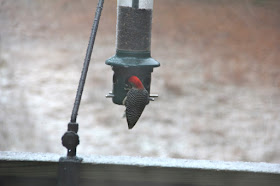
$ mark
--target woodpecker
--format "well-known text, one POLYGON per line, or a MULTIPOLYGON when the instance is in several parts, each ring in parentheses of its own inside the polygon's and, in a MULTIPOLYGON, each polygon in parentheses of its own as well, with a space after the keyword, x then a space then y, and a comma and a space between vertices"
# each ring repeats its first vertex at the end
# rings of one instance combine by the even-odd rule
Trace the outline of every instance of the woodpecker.
POLYGON ((125 114, 127 121, 129 130, 130 129, 132 129, 135 125, 140 117, 145 107, 149 102, 149 94, 147 90, 144 87, 141 81, 138 77, 134 76, 131 76, 128 80, 128 84, 131 86, 128 91, 126 96, 123 101, 123 105, 126 107, 125 114))

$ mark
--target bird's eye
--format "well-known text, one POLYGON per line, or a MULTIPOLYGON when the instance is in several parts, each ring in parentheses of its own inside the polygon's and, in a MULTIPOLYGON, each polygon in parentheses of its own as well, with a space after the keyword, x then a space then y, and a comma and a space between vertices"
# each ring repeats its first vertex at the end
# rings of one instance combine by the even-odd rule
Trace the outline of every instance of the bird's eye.
POLYGON ((126 83, 124 89, 127 90, 131 89, 132 87, 133 86, 129 83, 126 83))

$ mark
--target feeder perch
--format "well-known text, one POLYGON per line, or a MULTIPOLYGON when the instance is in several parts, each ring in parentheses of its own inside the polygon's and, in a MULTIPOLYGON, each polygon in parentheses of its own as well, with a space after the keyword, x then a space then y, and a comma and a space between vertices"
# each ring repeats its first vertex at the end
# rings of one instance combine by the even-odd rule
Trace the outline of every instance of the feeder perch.
MULTIPOLYGON (((117 15, 117 29, 116 54, 104 62, 108 65, 112 66, 112 70, 114 71, 113 80, 113 91, 109 93, 106 97, 111 98, 115 104, 122 105, 122 102, 128 92, 126 82, 129 77, 133 75, 137 76, 142 82, 147 91, 150 93, 151 79, 151 75, 154 67, 159 67, 160 63, 155 60, 151 57, 151 36, 152 20, 153 0, 118 0, 117 15)), ((150 100, 154 101, 154 97, 159 97, 153 93, 150 97, 150 100)))

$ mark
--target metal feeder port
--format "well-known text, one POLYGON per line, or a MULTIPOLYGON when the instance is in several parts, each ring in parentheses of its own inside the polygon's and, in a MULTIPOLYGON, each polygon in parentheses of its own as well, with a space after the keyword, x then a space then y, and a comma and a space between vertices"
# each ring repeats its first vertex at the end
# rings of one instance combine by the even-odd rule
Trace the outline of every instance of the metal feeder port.
MULTIPOLYGON (((153 4, 153 0, 117 0, 117 28, 116 55, 106 60, 106 64, 112 66, 112 70, 114 71, 113 80, 113 91, 109 93, 106 97, 112 98, 113 102, 116 104, 122 105, 122 102, 128 92, 126 82, 129 77, 133 75, 137 76, 142 82, 147 91, 150 93, 151 79, 151 75, 154 67, 159 67, 160 63, 151 57, 151 38, 152 20, 153 4)), ((153 101, 153 97, 158 97, 154 94, 150 96, 153 101)))

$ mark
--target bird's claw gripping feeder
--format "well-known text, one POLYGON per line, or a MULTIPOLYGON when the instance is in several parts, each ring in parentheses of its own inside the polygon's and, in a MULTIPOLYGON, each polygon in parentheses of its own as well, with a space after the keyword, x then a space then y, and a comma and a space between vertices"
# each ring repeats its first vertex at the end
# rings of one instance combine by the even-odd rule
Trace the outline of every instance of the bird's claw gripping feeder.
POLYGON ((159 97, 155 94, 150 94, 151 76, 154 67, 159 67, 160 63, 155 60, 151 57, 151 36, 152 20, 153 0, 118 0, 117 15, 117 28, 116 55, 106 60, 106 64, 112 66, 112 70, 114 71, 113 80, 113 90, 105 97, 110 98, 116 104, 123 105, 123 101, 128 93, 127 81, 130 76, 136 76, 140 79, 150 96, 149 98, 152 102, 155 97, 159 97))

